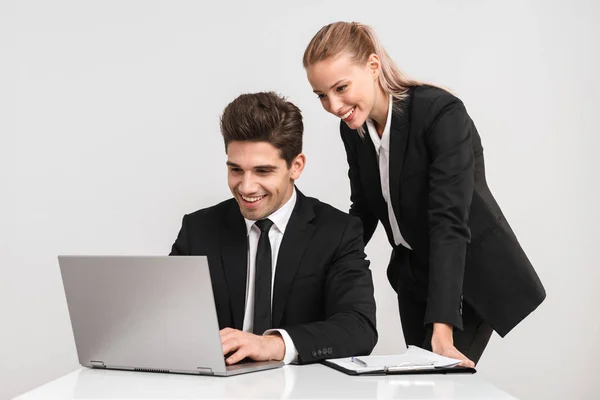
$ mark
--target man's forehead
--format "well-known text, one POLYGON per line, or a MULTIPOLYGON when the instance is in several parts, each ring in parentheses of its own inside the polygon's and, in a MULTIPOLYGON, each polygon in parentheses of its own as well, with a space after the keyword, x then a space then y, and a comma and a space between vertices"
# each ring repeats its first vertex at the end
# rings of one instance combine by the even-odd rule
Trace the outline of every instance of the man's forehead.
POLYGON ((243 163, 256 165, 267 164, 278 164, 285 161, 282 157, 281 151, 268 142, 245 142, 235 141, 228 144, 227 149, 228 162, 239 164, 243 163))

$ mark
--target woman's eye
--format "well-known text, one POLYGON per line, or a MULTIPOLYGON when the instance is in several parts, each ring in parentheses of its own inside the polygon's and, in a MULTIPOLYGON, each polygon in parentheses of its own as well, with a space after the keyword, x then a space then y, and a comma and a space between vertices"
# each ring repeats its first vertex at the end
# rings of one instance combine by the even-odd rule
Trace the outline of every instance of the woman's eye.
POLYGON ((318 99, 322 99, 326 96, 324 94, 317 94, 318 99))
POLYGON ((337 92, 343 92, 345 89, 346 91, 346 89, 348 85, 340 85, 342 86, 338 86, 336 89, 337 92))

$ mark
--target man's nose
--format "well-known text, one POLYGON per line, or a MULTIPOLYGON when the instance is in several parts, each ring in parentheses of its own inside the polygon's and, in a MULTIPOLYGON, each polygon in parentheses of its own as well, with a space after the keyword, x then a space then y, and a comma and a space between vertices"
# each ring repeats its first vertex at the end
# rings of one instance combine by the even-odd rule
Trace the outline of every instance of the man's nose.
POLYGON ((256 182, 254 175, 250 172, 246 172, 243 176, 241 181, 238 187, 240 192, 245 195, 249 195, 255 193, 257 185, 256 182))

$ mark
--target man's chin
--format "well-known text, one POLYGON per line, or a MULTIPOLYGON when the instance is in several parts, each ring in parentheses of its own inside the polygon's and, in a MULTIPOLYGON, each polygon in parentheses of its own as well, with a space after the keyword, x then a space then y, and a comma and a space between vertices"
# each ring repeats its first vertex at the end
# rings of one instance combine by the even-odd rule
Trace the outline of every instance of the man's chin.
POLYGON ((268 215, 271 213, 267 213, 258 209, 249 209, 241 205, 240 206, 240 211, 244 218, 248 219, 249 220, 259 220, 263 219, 268 215))

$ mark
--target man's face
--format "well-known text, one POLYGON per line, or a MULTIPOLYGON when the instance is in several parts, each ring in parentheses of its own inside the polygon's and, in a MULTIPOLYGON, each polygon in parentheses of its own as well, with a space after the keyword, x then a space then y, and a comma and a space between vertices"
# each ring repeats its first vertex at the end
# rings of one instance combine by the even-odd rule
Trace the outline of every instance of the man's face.
POLYGON ((279 209, 290 199, 293 192, 294 181, 299 178, 305 164, 305 157, 302 153, 296 157, 289 168, 277 149, 272 144, 265 142, 234 141, 229 143, 227 147, 228 183, 230 189, 240 208, 242 215, 249 220, 259 220, 267 217, 279 209))

